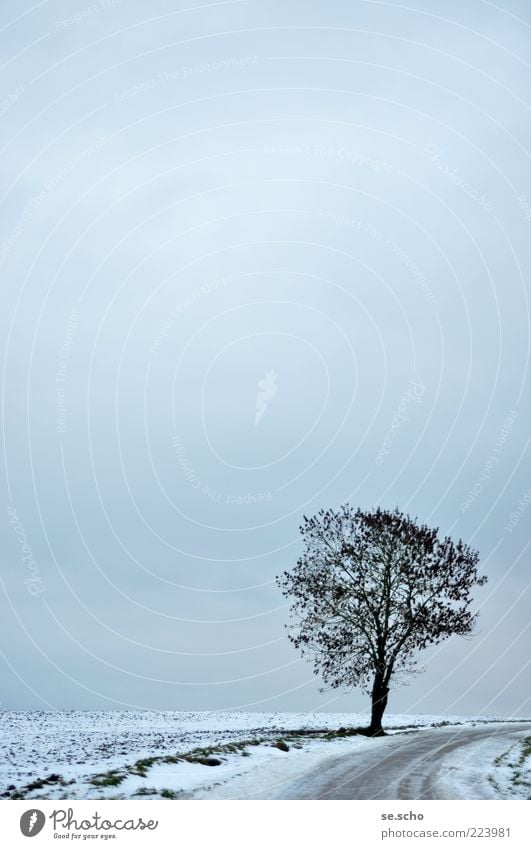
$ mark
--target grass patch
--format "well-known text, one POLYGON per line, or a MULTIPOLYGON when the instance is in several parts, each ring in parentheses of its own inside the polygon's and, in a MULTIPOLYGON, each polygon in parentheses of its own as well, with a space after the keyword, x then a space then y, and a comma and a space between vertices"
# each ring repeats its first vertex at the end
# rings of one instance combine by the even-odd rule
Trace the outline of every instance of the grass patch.
POLYGON ((31 791, 42 789, 45 785, 45 780, 41 779, 39 779, 29 783, 26 787, 26 791, 29 792, 33 792, 31 791))
POLYGON ((344 738, 354 736, 362 735, 366 733, 366 729, 356 728, 350 728, 340 727, 339 729, 325 732, 323 734, 323 739, 327 740, 331 740, 344 738))
POLYGON ((529 756, 531 758, 531 737, 525 737, 521 743, 521 752, 519 762, 521 766, 529 756))
POLYGON ((112 770, 107 773, 95 775, 90 779, 89 783, 96 787, 118 786, 122 783, 126 776, 124 773, 112 770))
MULTIPOLYGON (((531 759, 531 737, 526 737, 517 744, 502 754, 495 758, 494 763, 495 767, 500 768, 506 768, 511 770, 509 789, 513 788, 515 797, 522 798, 522 789, 527 795, 531 787, 531 764, 528 759, 531 759)), ((488 775, 488 780, 496 790, 500 797, 507 797, 507 792, 502 790, 494 776, 488 775)), ((530 799, 529 794, 525 798, 530 799)))
POLYGON ((174 791, 173 791, 169 789, 165 788, 160 791, 160 797, 166 799, 177 799, 180 795, 174 791))
POLYGON ((61 775, 57 774, 50 774, 49 776, 43 779, 38 779, 34 781, 29 783, 25 788, 26 792, 30 792, 41 789, 47 785, 59 783, 65 786, 65 782, 63 780, 61 775))
POLYGON ((147 771, 160 759, 153 757, 151 758, 146 758, 138 760, 130 771, 132 774, 137 775, 141 777, 147 777, 147 771))

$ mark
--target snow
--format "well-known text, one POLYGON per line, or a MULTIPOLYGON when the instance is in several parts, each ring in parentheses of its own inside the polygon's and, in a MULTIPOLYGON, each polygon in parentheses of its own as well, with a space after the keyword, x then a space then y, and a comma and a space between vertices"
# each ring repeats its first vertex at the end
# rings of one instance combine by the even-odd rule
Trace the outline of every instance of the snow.
POLYGON ((310 741, 302 745, 302 748, 288 753, 279 752, 275 758, 268 757, 233 776, 220 786, 202 788, 193 794, 195 799, 216 799, 223 800, 252 799, 256 800, 282 798, 284 788, 313 769, 319 767, 331 758, 350 753, 357 749, 370 748, 375 743, 363 737, 351 737, 344 740, 322 741, 310 741))
MULTIPOLYGON (((308 763, 304 758, 296 757, 302 753, 283 752, 272 746, 266 744, 246 749, 246 756, 238 755, 223 756, 222 765, 215 767, 210 767, 199 764, 181 763, 174 765, 161 764, 150 768, 147 779, 141 780, 130 777, 118 789, 127 797, 133 795, 141 787, 173 790, 183 798, 203 798, 232 799, 250 796, 254 798, 270 798, 268 792, 263 796, 257 796, 255 791, 276 772, 283 775, 287 773, 285 765, 295 759, 299 762, 298 771, 308 769, 308 763)), ((326 744, 320 744, 326 749, 326 744)))
MULTIPOLYGON (((26 798, 155 798, 174 795, 178 798, 275 798, 285 784, 327 759, 372 744, 366 738, 356 736, 328 739, 312 735, 290 738, 290 731, 328 731, 368 724, 368 717, 360 714, 332 713, 282 713, 131 711, 47 711, 19 712, 3 711, 0 744, 0 792, 9 797, 15 787, 26 798), (241 746, 233 751, 219 751, 212 754, 222 762, 215 766, 183 760, 199 748, 214 747, 251 740, 260 741, 260 745, 241 746), (30 790, 25 789, 30 782, 47 777, 54 773, 61 779, 30 790), (157 759, 139 771, 134 764, 145 757, 157 759), (274 743, 288 737, 289 752, 281 751, 274 743), (106 782, 105 775, 115 769, 116 782, 106 782)), ((484 718, 389 715, 386 724, 388 729, 422 728, 438 724, 485 722, 484 718)))
POLYGON ((473 800, 528 799, 531 792, 531 755, 528 754, 523 763, 519 763, 522 754, 524 740, 529 737, 526 731, 516 731, 511 735, 515 740, 514 744, 508 748, 507 739, 490 738, 461 748, 447 757, 439 774, 438 783, 446 798, 473 800))

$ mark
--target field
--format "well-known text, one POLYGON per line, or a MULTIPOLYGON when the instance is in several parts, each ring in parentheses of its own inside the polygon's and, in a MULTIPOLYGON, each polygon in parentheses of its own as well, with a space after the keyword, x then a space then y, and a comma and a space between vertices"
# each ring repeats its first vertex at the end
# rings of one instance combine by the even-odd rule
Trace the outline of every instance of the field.
MULTIPOLYGON (((0 744, 0 790, 2 799, 31 798, 67 799, 145 798, 275 798, 286 784, 300 777, 326 759, 373 745, 372 741, 348 731, 366 723, 367 718, 358 714, 293 713, 192 712, 124 711, 15 712, 3 711, 0 744)), ((386 720, 389 733, 404 734, 428 727, 484 723, 486 718, 474 718, 390 715, 386 720)), ((507 767, 500 761, 500 770, 507 767)))

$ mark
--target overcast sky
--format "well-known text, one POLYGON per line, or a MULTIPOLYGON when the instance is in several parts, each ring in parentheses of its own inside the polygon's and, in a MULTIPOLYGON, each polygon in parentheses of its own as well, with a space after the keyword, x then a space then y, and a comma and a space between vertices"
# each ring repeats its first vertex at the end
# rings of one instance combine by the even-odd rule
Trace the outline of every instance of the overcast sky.
POLYGON ((474 598, 481 613, 474 639, 455 639, 423 656, 424 673, 392 694, 389 712, 529 715, 529 459, 529 303, 531 204, 528 163, 530 15, 524 0, 453 2, 242 0, 238 2, 86 2, 4 0, 1 10, 1 326, 3 391, 0 708, 364 710, 368 700, 362 693, 319 692, 320 684, 286 639, 287 608, 273 577, 297 561, 301 515, 343 503, 400 508, 478 547, 489 582, 474 598))

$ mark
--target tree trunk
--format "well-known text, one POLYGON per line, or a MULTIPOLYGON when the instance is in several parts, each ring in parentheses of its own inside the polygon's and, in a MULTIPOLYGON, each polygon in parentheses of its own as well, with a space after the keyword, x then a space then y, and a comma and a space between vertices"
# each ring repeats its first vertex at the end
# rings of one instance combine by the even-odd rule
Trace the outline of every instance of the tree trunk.
POLYGON ((374 680, 372 691, 371 720, 370 725, 368 730, 369 736, 384 736, 382 724, 382 719, 387 705, 389 689, 384 682, 383 677, 380 673, 376 673, 374 680))

